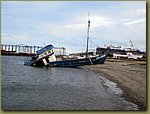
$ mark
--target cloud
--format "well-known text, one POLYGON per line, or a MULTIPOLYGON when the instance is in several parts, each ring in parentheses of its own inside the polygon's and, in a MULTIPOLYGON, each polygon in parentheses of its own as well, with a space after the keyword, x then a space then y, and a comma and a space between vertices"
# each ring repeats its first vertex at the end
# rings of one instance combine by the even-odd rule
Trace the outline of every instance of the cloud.
POLYGON ((123 24, 127 26, 129 25, 136 24, 143 22, 147 21, 145 20, 147 19, 141 19, 132 21, 130 21, 123 24))
POLYGON ((126 22, 131 21, 131 19, 125 18, 126 19, 122 19, 119 21, 126 22))
POLYGON ((146 9, 139 9, 134 12, 137 14, 146 14, 146 9))
POLYGON ((130 17, 135 16, 133 17, 138 16, 142 16, 146 14, 146 6, 145 9, 141 8, 142 9, 134 9, 126 10, 125 15, 128 16, 132 16, 130 17))
MULTIPOLYGON (((111 18, 106 17, 101 15, 92 15, 90 18, 90 26, 91 24, 90 28, 102 27, 106 26, 110 26, 112 23, 112 22, 111 18)), ((75 24, 71 24, 63 26, 65 27, 65 28, 74 30, 79 29, 83 29, 87 28, 88 20, 85 16, 83 17, 79 16, 81 17, 75 17, 78 19, 73 19, 75 22, 75 24), (81 20, 78 20, 79 19, 81 20)))
POLYGON ((14 34, 3 32, 2 33, 2 37, 1 35, 2 41, 2 43, 9 43, 13 44, 26 43, 30 38, 31 37, 27 34, 23 34, 25 33, 20 34, 16 33, 18 34, 14 34))
POLYGON ((91 12, 90 21, 91 19, 90 34, 91 32, 90 39, 94 39, 96 45, 102 44, 101 36, 105 41, 108 45, 112 40, 112 42, 121 43, 128 42, 133 35, 136 40, 134 42, 143 41, 144 46, 145 41, 146 37, 145 32, 146 32, 145 28, 146 24, 146 7, 145 2, 128 2, 124 1, 120 2, 95 2, 91 1, 81 2, 63 2, 58 1, 56 2, 37 2, 34 1, 30 2, 2 2, 2 33, 10 33, 3 35, 2 40, 3 43, 12 43, 17 44, 21 43, 31 45, 40 45, 44 43, 47 44, 51 43, 55 46, 60 46, 65 47, 68 49, 77 50, 81 50, 86 43, 86 38, 88 18, 88 12, 91 12), (97 31, 96 35, 94 31, 97 31))
POLYGON ((64 28, 74 30, 80 29, 87 28, 87 24, 83 23, 78 23, 80 24, 75 24, 65 25, 64 28))

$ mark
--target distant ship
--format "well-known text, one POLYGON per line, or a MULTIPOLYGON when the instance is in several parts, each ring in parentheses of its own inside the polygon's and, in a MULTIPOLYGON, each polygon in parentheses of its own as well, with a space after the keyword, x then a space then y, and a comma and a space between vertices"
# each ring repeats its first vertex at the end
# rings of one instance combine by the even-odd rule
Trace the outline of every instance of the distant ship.
POLYGON ((106 52, 108 46, 110 49, 110 51, 108 56, 112 57, 116 56, 115 57, 117 56, 120 57, 118 56, 123 57, 128 57, 130 55, 134 56, 133 55, 135 56, 132 58, 139 58, 137 57, 142 58, 145 53, 140 51, 140 50, 134 48, 133 45, 132 41, 130 39, 131 47, 126 48, 122 49, 121 46, 116 47, 111 45, 107 46, 105 45, 102 47, 98 47, 97 46, 96 51, 98 54, 106 52))
POLYGON ((108 47, 110 48, 110 51, 108 56, 113 56, 114 53, 125 54, 127 52, 121 48, 121 46, 116 47, 111 45, 107 46, 105 45, 101 47, 97 47, 96 50, 96 52, 97 54, 104 53, 106 52, 108 47))

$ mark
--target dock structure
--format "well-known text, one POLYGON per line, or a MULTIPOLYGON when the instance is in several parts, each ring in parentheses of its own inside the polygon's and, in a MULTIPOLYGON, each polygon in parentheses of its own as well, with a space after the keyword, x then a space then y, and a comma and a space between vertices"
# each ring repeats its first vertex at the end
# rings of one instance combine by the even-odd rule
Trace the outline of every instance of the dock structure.
MULTIPOLYGON (((4 54, 12 55, 10 54, 14 55, 12 54, 18 55, 16 54, 24 53, 25 55, 30 54, 28 55, 33 55, 37 53, 35 52, 43 47, 41 46, 36 46, 22 45, 15 45, 5 44, 1 44, 1 52, 2 56, 4 54)), ((54 51, 56 55, 66 55, 66 48, 62 47, 54 47, 54 51)))

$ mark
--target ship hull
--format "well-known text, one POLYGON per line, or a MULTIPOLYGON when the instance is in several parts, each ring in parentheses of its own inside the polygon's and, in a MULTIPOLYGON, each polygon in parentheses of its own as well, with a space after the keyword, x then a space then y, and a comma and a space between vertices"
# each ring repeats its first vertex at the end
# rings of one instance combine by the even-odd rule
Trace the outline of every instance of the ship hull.
POLYGON ((92 57, 88 57, 81 59, 64 60, 62 60, 50 62, 48 59, 49 56, 46 57, 41 59, 32 61, 32 59, 29 60, 24 63, 24 65, 33 66, 39 67, 43 66, 58 67, 74 67, 86 65, 91 65, 100 64, 104 64, 105 61, 109 52, 109 50, 106 50, 108 51, 104 54, 98 56, 92 57), (42 60, 45 59, 44 61, 42 60))

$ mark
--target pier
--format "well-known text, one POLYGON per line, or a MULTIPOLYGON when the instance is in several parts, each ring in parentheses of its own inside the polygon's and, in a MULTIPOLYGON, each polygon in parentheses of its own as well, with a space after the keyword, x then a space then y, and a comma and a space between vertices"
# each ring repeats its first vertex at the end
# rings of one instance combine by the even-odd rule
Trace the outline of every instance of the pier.
MULTIPOLYGON (((1 44, 1 54, 4 55, 11 55, 26 56, 31 56, 36 54, 36 51, 44 47, 40 46, 36 46, 22 45, 15 45, 5 44, 1 44)), ((54 47, 54 51, 56 55, 66 55, 66 48, 62 47, 54 47)))

